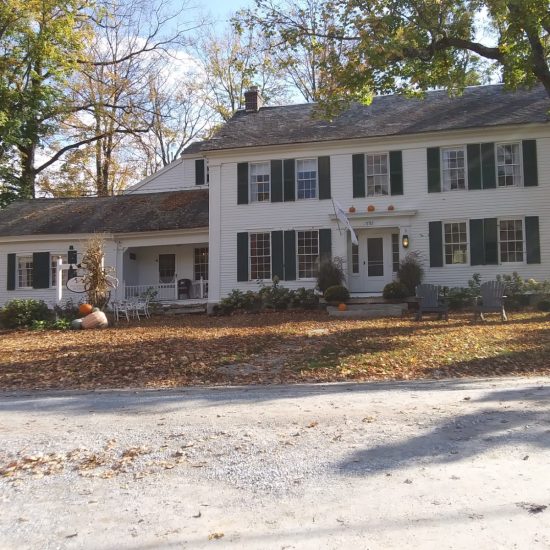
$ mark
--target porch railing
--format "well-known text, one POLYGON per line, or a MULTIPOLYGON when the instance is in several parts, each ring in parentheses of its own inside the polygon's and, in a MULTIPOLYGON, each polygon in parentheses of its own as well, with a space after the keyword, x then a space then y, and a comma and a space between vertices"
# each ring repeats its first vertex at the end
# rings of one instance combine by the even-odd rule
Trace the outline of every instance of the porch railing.
MULTIPOLYGON (((178 292, 177 282, 169 283, 157 283, 137 285, 124 285, 124 293, 125 299, 134 299, 156 292, 154 299, 160 301, 171 301, 179 299, 178 292)), ((192 281, 191 288, 191 294, 190 298, 195 299, 203 299, 207 297, 208 281, 202 279, 198 281, 192 281)))

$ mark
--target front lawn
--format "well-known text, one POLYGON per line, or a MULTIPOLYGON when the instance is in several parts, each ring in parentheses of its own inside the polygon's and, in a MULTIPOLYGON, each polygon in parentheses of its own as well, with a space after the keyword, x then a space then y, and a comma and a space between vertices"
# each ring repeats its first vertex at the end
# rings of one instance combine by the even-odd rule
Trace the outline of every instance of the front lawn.
POLYGON ((448 323, 430 320, 419 323, 406 319, 347 320, 330 318, 323 312, 287 312, 210 318, 203 316, 176 318, 164 317, 103 330, 34 332, 18 331, 0 333, 0 389, 87 389, 132 387, 161 388, 201 384, 237 384, 462 377, 467 376, 531 375, 550 374, 550 320, 547 314, 537 313, 513 314, 508 324, 496 320, 472 325, 470 315, 453 315, 448 323))

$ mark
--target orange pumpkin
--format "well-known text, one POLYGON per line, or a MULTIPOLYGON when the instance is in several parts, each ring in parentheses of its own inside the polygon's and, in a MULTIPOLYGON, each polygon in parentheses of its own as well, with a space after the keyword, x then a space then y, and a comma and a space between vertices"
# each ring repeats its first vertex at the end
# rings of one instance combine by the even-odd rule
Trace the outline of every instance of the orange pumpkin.
POLYGON ((340 303, 338 306, 338 310, 341 311, 346 311, 347 309, 347 305, 344 303, 340 303))
POLYGON ((354 213, 356 212, 356 208, 353 206, 352 205, 349 209, 349 213, 354 213))
POLYGON ((389 205, 388 207, 388 211, 392 211, 394 210, 394 206, 393 205, 389 205))
POLYGON ((91 304, 83 303, 85 304, 80 304, 79 309, 79 313, 82 315, 87 315, 91 313, 93 309, 93 307, 91 304))
POLYGON ((375 211, 375 207, 373 205, 369 205, 367 209, 368 212, 373 212, 375 211))

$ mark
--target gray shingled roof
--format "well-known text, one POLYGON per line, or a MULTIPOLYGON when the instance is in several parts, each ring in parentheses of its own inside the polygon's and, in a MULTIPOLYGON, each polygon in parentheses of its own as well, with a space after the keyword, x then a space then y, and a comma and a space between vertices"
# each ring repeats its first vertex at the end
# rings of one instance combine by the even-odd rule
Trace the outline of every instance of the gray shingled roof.
POLYGON ((19 201, 13 203, 0 212, 0 237, 5 236, 86 233, 102 232, 111 233, 127 233, 198 228, 208 227, 208 190, 187 190, 174 192, 123 195, 111 197, 97 197, 38 199, 19 201))
POLYGON ((550 100, 541 85, 532 89, 513 92, 507 92, 501 84, 467 88, 462 96, 450 98, 445 90, 429 92, 422 98, 408 98, 397 95, 380 96, 375 98, 370 106, 355 104, 331 122, 312 117, 314 104, 304 104, 261 108, 258 112, 250 113, 240 110, 209 140, 192 144, 186 149, 185 154, 195 154, 200 152, 244 147, 288 144, 423 133, 428 132, 517 124, 542 123, 549 121, 550 100))

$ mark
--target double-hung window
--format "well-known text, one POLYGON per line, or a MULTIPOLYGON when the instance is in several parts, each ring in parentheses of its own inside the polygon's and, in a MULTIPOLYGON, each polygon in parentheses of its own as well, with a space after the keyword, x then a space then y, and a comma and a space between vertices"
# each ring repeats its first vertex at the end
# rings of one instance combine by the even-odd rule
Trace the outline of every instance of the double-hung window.
POLYGON ((352 243, 351 247, 352 267, 352 273, 355 274, 359 274, 359 246, 356 244, 352 243))
POLYGON ((524 258, 524 243, 523 220, 519 219, 520 220, 500 220, 499 237, 500 259, 502 263, 512 263, 523 262, 524 258))
POLYGON ((508 143, 506 144, 497 144, 496 148, 497 166, 497 181, 499 187, 519 186, 521 183, 521 158, 520 143, 508 143))
POLYGON ((208 247, 203 247, 199 248, 194 248, 194 280, 198 281, 202 278, 204 280, 208 280, 208 254, 209 250, 208 247))
POLYGON ((467 224, 466 222, 452 222, 444 224, 444 239, 445 261, 446 265, 461 264, 466 264, 468 255, 467 224))
POLYGON ((318 174, 317 163, 317 159, 300 159, 296 161, 297 199, 311 199, 317 197, 317 179, 318 174))
POLYGON ((459 190, 466 189, 465 148, 463 147, 455 147, 451 148, 446 148, 442 149, 442 176, 443 190, 446 191, 459 190))
POLYGON ((319 233, 316 229, 312 231, 297 231, 297 243, 298 277, 300 279, 305 279, 314 278, 317 276, 319 264, 319 233))
POLYGON ((17 259, 17 270, 18 288, 31 288, 33 285, 33 260, 32 256, 18 256, 17 259))
POLYGON ((399 234, 395 233, 391 234, 392 252, 392 272, 396 274, 399 270, 400 264, 399 238, 399 234))
MULTIPOLYGON (((63 263, 67 263, 67 259, 66 256, 60 255, 51 255, 50 258, 51 272, 50 287, 57 287, 57 263, 59 259, 62 259, 63 263)), ((62 285, 65 285, 67 283, 68 275, 68 270, 62 270, 62 285)))
POLYGON ((267 280, 271 279, 271 235, 268 231, 264 233, 250 233, 250 272, 252 280, 267 280))
POLYGON ((263 162, 261 163, 252 163, 249 165, 250 169, 250 202, 263 202, 270 201, 270 162, 263 162))
POLYGON ((389 167, 388 154, 386 153, 382 153, 378 154, 366 154, 366 172, 367 196, 383 196, 389 194, 389 167))

